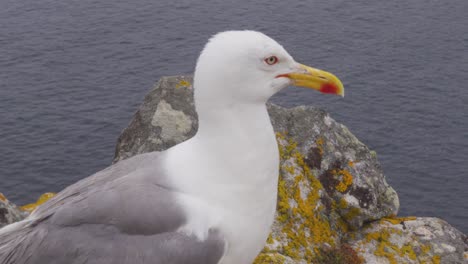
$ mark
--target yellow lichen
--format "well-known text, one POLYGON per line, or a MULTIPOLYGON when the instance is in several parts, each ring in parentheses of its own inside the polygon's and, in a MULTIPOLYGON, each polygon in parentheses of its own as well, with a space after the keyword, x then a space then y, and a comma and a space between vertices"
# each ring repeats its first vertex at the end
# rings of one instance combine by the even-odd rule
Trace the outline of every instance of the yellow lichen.
POLYGON ((353 182, 353 177, 349 171, 342 169, 334 169, 330 172, 333 176, 338 182, 335 187, 336 189, 337 190, 342 193, 346 192, 353 182))
POLYGON ((366 234, 365 238, 366 242, 375 241, 377 242, 376 248, 374 252, 374 256, 382 257, 386 258, 391 264, 396 264, 398 263, 394 252, 398 252, 399 250, 398 246, 393 244, 389 241, 390 237, 393 232, 399 233, 399 230, 393 229, 385 229, 378 232, 373 232, 366 234))
POLYGON ((406 244, 402 246, 399 251, 399 255, 402 257, 407 256, 412 260, 416 260, 416 254, 412 246, 408 244, 406 244))
POLYGON ((28 204, 20 207, 20 209, 24 211, 31 212, 35 210, 38 206, 44 203, 57 194, 49 192, 41 195, 38 200, 34 203, 28 204))
POLYGON ((399 236, 403 234, 402 229, 393 228, 387 225, 388 227, 377 231, 368 233, 365 235, 363 247, 368 247, 368 244, 375 242, 375 248, 373 252, 374 256, 386 258, 390 264, 394 264, 411 261, 421 263, 440 264, 440 256, 430 256, 431 246, 416 240, 411 240, 401 246, 392 243, 390 239, 392 235, 399 236))
POLYGON ((324 142, 324 141, 323 137, 321 137, 317 139, 316 142, 315 142, 319 151, 319 154, 322 156, 324 152, 323 148, 324 142))
POLYGON ((390 217, 386 217, 381 219, 380 221, 384 221, 389 222, 395 225, 400 224, 403 222, 408 221, 412 221, 417 219, 417 217, 410 216, 406 217, 397 217, 394 216, 390 217))
POLYGON ((343 209, 344 209, 348 208, 348 204, 346 200, 342 198, 342 199, 339 200, 338 208, 343 209))
POLYGON ((5 196, 1 193, 0 194, 0 199, 1 201, 6 202, 7 200, 5 196))
POLYGON ((350 220, 351 220, 357 216, 361 214, 361 210, 360 209, 356 207, 351 207, 353 208, 349 208, 348 212, 343 215, 343 217, 344 219, 349 221, 350 220))
POLYGON ((423 245, 425 244, 421 245, 421 250, 423 254, 427 254, 429 251, 430 253, 431 247, 430 245, 423 245))
POLYGON ((252 264, 282 264, 285 262, 285 258, 281 255, 277 253, 275 254, 268 254, 263 253, 259 254, 252 264))
MULTIPOLYGON (((338 235, 331 227, 329 222, 324 212, 325 208, 320 205, 320 192, 324 190, 319 180, 312 174, 311 170, 304 160, 304 157, 297 148, 297 143, 291 139, 280 133, 276 133, 279 144, 279 150, 282 162, 279 181, 278 192, 277 221, 282 224, 282 237, 278 237, 272 236, 272 240, 279 239, 282 243, 281 253, 294 259, 303 259, 309 262, 315 257, 315 252, 319 252, 318 248, 325 244, 335 246, 338 235), (288 175, 288 180, 286 180, 284 175, 288 175), (302 193, 300 188, 305 188, 302 193), (288 160, 293 162, 283 162, 288 160)), ((324 143, 319 140, 319 145, 324 143)))
MULTIPOLYGON (((280 259, 271 259, 281 255, 286 256, 294 260, 302 260, 308 263, 320 263, 316 260, 329 259, 329 252, 337 253, 341 252, 341 256, 357 254, 351 247, 343 247, 340 243, 341 235, 349 229, 347 223, 339 217, 331 222, 328 209, 336 210, 337 207, 348 207, 345 199, 337 204, 333 199, 326 208, 321 196, 326 192, 320 181, 314 176, 310 167, 305 161, 305 157, 298 149, 297 143, 289 137, 282 133, 276 133, 279 149, 281 164, 278 189, 277 215, 275 232, 268 237, 266 246, 254 262, 255 264, 266 263, 282 263, 280 259), (322 254, 328 255, 322 257, 322 254)), ((352 183, 352 177, 348 177, 349 172, 344 172, 336 176, 349 188, 352 183)), ((318 138, 316 142, 318 154, 323 155, 324 138, 318 138)), ((336 262, 351 264, 361 263, 358 258, 353 257, 353 262, 336 262)), ((359 212, 356 207, 350 214, 352 216, 359 212)))
POLYGON ((186 80, 182 80, 177 84, 176 84, 175 88, 188 87, 192 86, 191 85, 191 83, 186 80))
POLYGON ((272 234, 270 234, 267 239, 267 244, 271 244, 275 242, 274 241, 271 235, 272 234))

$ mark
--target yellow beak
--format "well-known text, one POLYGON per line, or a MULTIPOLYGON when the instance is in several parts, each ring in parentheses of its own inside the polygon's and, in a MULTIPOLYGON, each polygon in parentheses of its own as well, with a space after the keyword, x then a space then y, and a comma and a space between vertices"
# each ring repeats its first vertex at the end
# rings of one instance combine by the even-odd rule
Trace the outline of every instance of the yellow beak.
POLYGON ((309 88, 317 90, 323 93, 340 95, 340 96, 344 97, 344 88, 342 83, 336 76, 331 73, 317 69, 301 64, 299 64, 299 70, 295 72, 284 74, 279 75, 278 77, 285 77, 289 78, 294 86, 297 86, 309 88))

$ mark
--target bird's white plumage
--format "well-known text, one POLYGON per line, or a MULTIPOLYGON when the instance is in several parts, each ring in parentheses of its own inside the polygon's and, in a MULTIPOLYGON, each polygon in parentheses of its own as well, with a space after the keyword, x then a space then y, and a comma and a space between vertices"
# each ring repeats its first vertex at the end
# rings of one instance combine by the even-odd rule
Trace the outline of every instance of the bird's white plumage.
POLYGON ((261 33, 248 31, 220 33, 211 39, 200 56, 196 69, 194 83, 196 108, 199 116, 199 131, 193 138, 169 150, 165 164, 171 179, 182 191, 177 200, 189 216, 188 221, 181 231, 198 235, 203 240, 210 228, 219 228, 227 243, 226 250, 221 263, 225 264, 251 263, 255 257, 263 247, 273 221, 276 205, 279 157, 275 135, 265 105, 268 98, 290 82, 284 78, 274 78, 281 73, 290 71, 297 65, 292 58, 278 43, 261 33), (272 67, 264 62, 265 57, 276 55, 281 63, 272 67))

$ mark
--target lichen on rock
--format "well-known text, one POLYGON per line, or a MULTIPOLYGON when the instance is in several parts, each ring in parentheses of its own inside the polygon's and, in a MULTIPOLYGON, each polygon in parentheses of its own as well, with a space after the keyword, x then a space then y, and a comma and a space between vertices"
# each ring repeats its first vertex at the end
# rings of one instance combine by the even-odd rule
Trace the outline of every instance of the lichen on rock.
POLYGON ((151 123, 154 127, 159 127, 161 130, 160 136, 162 141, 166 141, 170 140, 181 141, 185 138, 185 134, 191 131, 192 122, 189 117, 182 112, 184 111, 174 110, 170 104, 163 100, 161 100, 157 106, 156 111, 152 118, 151 123))
POLYGON ((408 217, 404 218, 396 218, 382 219, 366 225, 363 229, 355 233, 354 239, 349 241, 353 248, 363 256, 367 263, 386 263, 393 264, 406 263, 410 264, 423 263, 431 264, 450 263, 466 263, 463 256, 468 248, 466 242, 466 236, 459 231, 449 225, 445 221, 435 218, 427 218, 408 217))
POLYGON ((46 202, 57 194, 50 192, 49 192, 41 195, 36 201, 36 202, 24 205, 20 207, 21 210, 27 213, 30 213, 36 209, 37 207, 46 202))
POLYGON ((21 210, 16 205, 12 203, 1 193, 0 194, 0 228, 6 225, 22 220, 27 214, 21 210))

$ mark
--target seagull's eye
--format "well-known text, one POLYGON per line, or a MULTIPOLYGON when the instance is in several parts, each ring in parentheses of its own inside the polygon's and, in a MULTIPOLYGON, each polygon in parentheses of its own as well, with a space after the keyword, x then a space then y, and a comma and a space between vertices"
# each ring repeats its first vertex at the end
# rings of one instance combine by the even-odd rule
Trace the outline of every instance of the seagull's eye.
POLYGON ((278 58, 275 56, 272 56, 268 57, 265 59, 263 60, 269 65, 273 65, 277 63, 278 62, 278 58))

